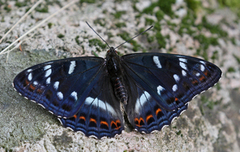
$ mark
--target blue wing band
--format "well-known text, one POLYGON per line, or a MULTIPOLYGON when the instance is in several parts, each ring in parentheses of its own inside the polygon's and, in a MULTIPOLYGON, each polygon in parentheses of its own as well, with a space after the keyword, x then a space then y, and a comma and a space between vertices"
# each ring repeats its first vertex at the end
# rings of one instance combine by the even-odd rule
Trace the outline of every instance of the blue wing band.
POLYGON ((78 113, 76 114, 71 118, 66 119, 62 118, 59 120, 62 122, 63 126, 68 127, 74 130, 75 131, 79 131, 83 132, 86 136, 93 136, 99 138, 99 139, 105 136, 109 137, 113 137, 117 134, 120 134, 124 128, 123 122, 123 118, 120 109, 120 102, 118 102, 114 95, 114 93, 110 82, 110 78, 106 75, 102 74, 102 76, 96 84, 92 89, 88 96, 85 100, 78 113))

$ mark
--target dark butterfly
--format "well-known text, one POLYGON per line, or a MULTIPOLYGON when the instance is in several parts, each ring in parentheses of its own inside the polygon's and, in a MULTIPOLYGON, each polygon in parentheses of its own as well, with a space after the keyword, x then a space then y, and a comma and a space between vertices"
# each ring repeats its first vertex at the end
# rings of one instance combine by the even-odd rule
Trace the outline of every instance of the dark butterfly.
POLYGON ((179 55, 156 53, 146 53, 130 54, 119 57, 112 46, 107 54, 105 59, 98 57, 82 57, 65 59, 46 62, 31 67, 23 71, 16 76, 13 83, 18 92, 29 99, 39 104, 57 116, 64 127, 68 127, 75 131, 81 131, 87 136, 94 136, 100 139, 105 136, 113 138, 116 134, 120 134, 124 128, 123 110, 126 113, 128 121, 137 130, 141 132, 150 133, 155 130, 159 130, 166 125, 170 125, 172 120, 188 108, 188 103, 194 96, 211 87, 220 79, 222 72, 217 66, 207 61, 192 57, 179 55))

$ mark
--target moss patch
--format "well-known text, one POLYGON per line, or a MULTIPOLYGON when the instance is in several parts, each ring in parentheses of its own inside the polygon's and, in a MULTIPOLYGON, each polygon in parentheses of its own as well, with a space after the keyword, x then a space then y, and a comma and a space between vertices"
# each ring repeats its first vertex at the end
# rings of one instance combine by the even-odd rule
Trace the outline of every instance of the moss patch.
POLYGON ((103 18, 96 18, 98 19, 94 20, 94 24, 96 24, 97 26, 97 24, 103 27, 106 25, 106 20, 103 18))
POLYGON ((48 28, 50 29, 52 27, 53 23, 48 23, 48 28))
POLYGON ((238 17, 240 17, 240 5, 239 0, 217 0, 221 6, 225 7, 229 7, 230 9, 237 13, 238 17))
POLYGON ((213 25, 207 22, 206 17, 203 17, 202 20, 202 24, 198 26, 202 26, 201 25, 212 33, 215 34, 219 35, 221 37, 227 37, 228 36, 227 32, 226 32, 219 27, 219 25, 213 25))
POLYGON ((48 5, 41 5, 35 8, 37 9, 34 9, 38 12, 44 13, 48 13, 48 5))
POLYGON ((101 52, 101 50, 105 50, 107 46, 107 45, 102 42, 101 40, 97 39, 90 39, 89 42, 89 46, 92 46, 90 47, 94 46, 98 46, 102 49, 97 48, 99 47, 96 48, 98 52, 101 52))
POLYGON ((97 1, 95 0, 80 0, 80 3, 85 3, 83 2, 88 3, 95 3, 97 1))
POLYGON ((233 55, 234 57, 238 63, 239 65, 240 63, 240 58, 234 54, 233 55))
POLYGON ((126 27, 126 23, 124 22, 117 22, 119 23, 115 23, 115 26, 119 28, 124 27, 126 27))
POLYGON ((200 6, 201 6, 201 2, 197 0, 184 0, 186 3, 188 8, 194 11, 195 13, 200 6))
MULTIPOLYGON (((131 40, 129 43, 133 46, 133 51, 136 52, 140 50, 142 50, 141 44, 140 46, 135 40, 131 40)), ((130 37, 129 33, 125 32, 123 32, 116 35, 120 36, 123 40, 127 41, 131 39, 133 37, 130 37)))
POLYGON ((78 40, 79 36, 76 36, 75 38, 75 42, 79 45, 80 45, 80 41, 78 40))
POLYGON ((227 72, 231 72, 229 73, 234 72, 235 72, 235 71, 234 67, 229 67, 227 71, 227 72))
POLYGON ((58 34, 57 37, 60 38, 64 38, 64 35, 62 34, 58 34))
MULTIPOLYGON (((158 7, 164 14, 170 15, 168 16, 173 16, 174 13, 173 12, 171 7, 173 3, 174 5, 175 1, 176 0, 167 0, 169 1, 163 0, 158 0, 158 2, 153 3, 148 7, 144 9, 141 13, 149 14, 153 15, 153 10, 156 8, 154 7, 158 7)), ((158 15, 160 15, 159 12, 158 15)))
POLYGON ((16 1, 15 6, 20 7, 27 6, 27 2, 23 1, 25 2, 22 2, 16 1))
POLYGON ((126 13, 125 11, 118 11, 112 15, 116 18, 114 19, 120 19, 123 14, 127 14, 126 13))
POLYGON ((212 110, 214 106, 215 105, 216 105, 220 102, 209 100, 209 98, 203 95, 201 97, 202 104, 206 106, 210 109, 212 110))
POLYGON ((207 37, 201 34, 193 37, 194 39, 199 41, 200 45, 201 44, 199 49, 198 49, 196 54, 199 55, 203 56, 205 60, 208 60, 207 52, 206 51, 210 45, 216 46, 217 44, 218 46, 218 42, 217 38, 211 37, 207 37))

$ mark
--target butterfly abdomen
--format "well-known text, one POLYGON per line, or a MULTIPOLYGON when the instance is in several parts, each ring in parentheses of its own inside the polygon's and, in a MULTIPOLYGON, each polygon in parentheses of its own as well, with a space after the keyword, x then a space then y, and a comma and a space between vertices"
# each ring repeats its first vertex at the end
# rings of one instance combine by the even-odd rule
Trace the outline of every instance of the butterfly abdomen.
POLYGON ((123 84, 120 78, 118 76, 115 80, 114 84, 114 88, 115 96, 118 97, 116 98, 122 102, 122 103, 127 104, 128 97, 126 89, 123 84))
POLYGON ((114 89, 115 97, 120 101, 126 105, 127 103, 128 98, 127 91, 125 87, 125 85, 122 78, 123 77, 121 63, 120 57, 117 54, 114 48, 112 47, 111 47, 107 54, 106 59, 106 65, 107 69, 111 82, 113 89, 114 89))

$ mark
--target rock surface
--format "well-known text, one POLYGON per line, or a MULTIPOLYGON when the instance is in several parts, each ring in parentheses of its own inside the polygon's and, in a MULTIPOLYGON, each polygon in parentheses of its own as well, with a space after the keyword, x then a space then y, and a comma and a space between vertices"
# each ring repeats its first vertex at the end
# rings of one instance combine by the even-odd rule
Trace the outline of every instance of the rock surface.
MULTIPOLYGON (((46 24, 35 30, 22 40, 21 51, 19 47, 8 54, 0 55, 0 110, 0 151, 117 151, 219 151, 223 152, 240 151, 240 80, 240 22, 239 17, 229 9, 217 7, 215 4, 213 10, 210 15, 203 11, 197 11, 194 20, 188 19, 184 25, 190 25, 190 28, 183 28, 183 32, 179 32, 187 13, 193 13, 184 1, 179 0, 171 5, 174 15, 162 13, 161 19, 161 7, 154 5, 157 1, 152 2, 141 0, 136 3, 129 1, 115 1, 108 0, 94 3, 76 3, 49 20, 46 24), (14 91, 12 84, 14 77, 21 71, 30 66, 43 62, 59 58, 83 56, 92 56, 93 52, 99 56, 104 57, 108 48, 97 43, 92 44, 90 40, 100 40, 94 32, 86 25, 85 21, 89 22, 94 29, 112 46, 117 46, 124 41, 124 36, 131 37, 138 33, 141 28, 145 29, 150 25, 154 25, 154 29, 134 39, 134 43, 128 43, 117 50, 122 54, 149 51, 168 53, 175 53, 200 57, 207 59, 220 67, 223 73, 222 78, 218 84, 212 88, 191 101, 188 110, 184 113, 169 126, 160 131, 145 135, 134 131, 130 132, 125 132, 114 138, 106 138, 99 140, 87 137, 80 133, 73 132, 61 126, 57 118, 38 105, 27 100, 14 91), (224 30, 220 33, 210 30, 206 25, 199 29, 194 22, 204 15, 208 24, 224 30), (201 40, 205 38, 212 38, 211 44, 201 40), (144 11, 152 7, 151 13, 144 11), (205 36, 197 39, 200 34, 205 36), (225 31, 227 35, 223 36, 225 31)), ((0 51, 7 47, 8 45, 58 9, 68 3, 64 2, 44 2, 12 31, 0 44, 0 51), (48 12, 44 13, 38 10, 48 7, 48 12)), ((16 1, 0 2, 0 13, 2 17, 0 27, 0 38, 15 24, 32 4, 28 1, 21 1, 24 5, 20 7, 16 5, 16 1)), ((207 1, 203 1, 204 10, 212 5, 207 1)), ((203 23, 201 19, 199 24, 203 23)))

